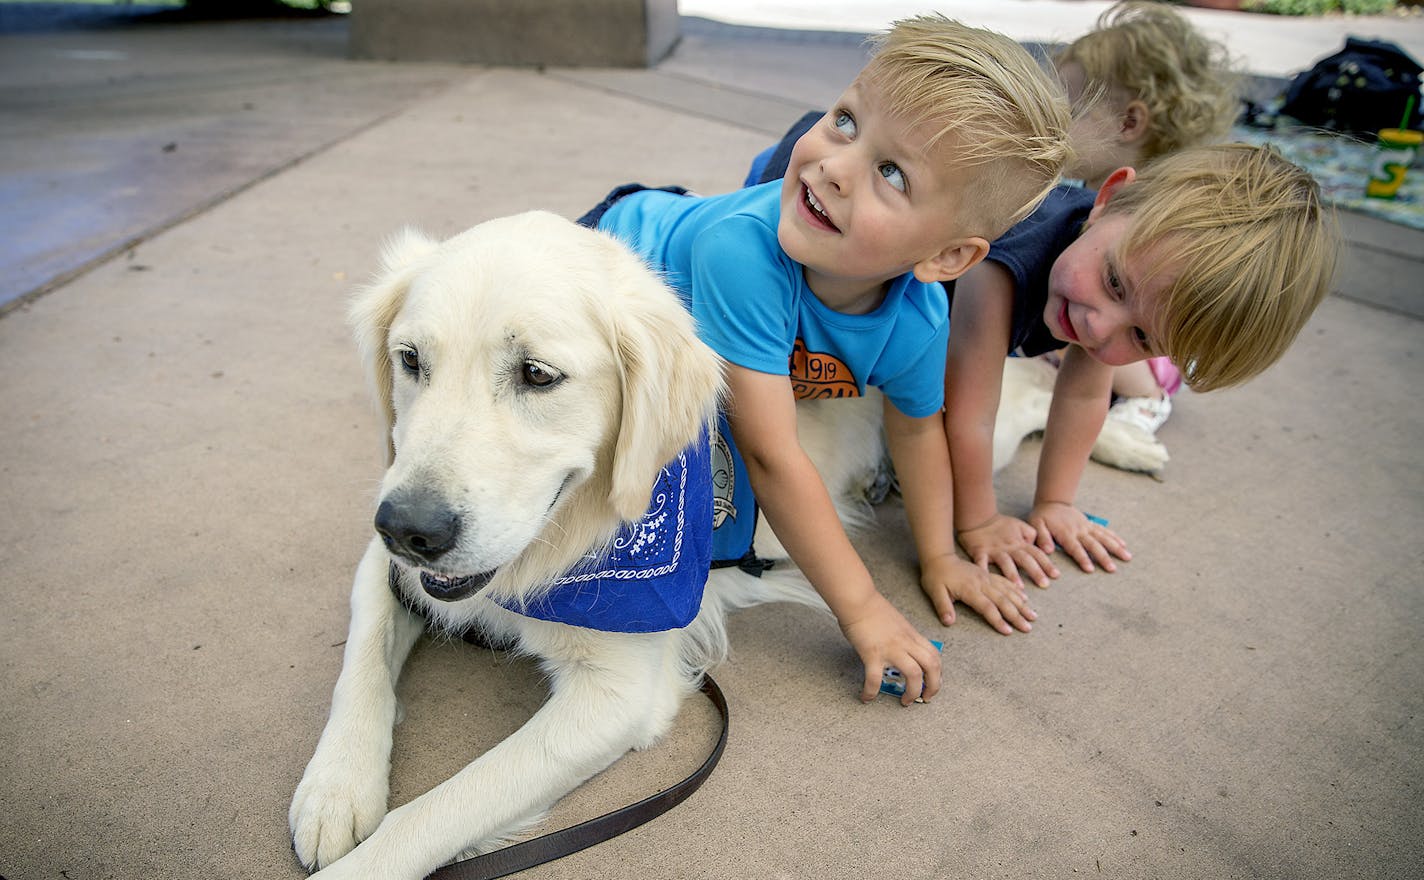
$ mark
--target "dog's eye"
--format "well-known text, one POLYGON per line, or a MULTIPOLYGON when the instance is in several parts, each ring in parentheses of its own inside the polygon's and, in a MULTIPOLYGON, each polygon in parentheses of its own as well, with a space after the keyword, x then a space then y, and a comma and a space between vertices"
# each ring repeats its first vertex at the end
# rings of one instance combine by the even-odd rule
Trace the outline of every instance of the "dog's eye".
POLYGON ((420 371, 420 361, 418 352, 410 348, 403 348, 399 350, 398 355, 401 365, 407 372, 413 375, 418 375, 420 371))
POLYGON ((563 377, 556 369, 532 360, 525 360, 522 365, 522 380, 526 385, 537 388, 549 388, 561 381, 563 377))

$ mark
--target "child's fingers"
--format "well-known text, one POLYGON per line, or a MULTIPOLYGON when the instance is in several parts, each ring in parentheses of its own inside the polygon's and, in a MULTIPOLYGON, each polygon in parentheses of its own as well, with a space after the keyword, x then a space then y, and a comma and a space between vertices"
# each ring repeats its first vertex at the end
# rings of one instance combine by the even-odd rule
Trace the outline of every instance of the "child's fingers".
POLYGON ((939 652, 931 647, 927 649, 926 658, 922 665, 923 673, 923 690, 920 697, 925 701, 930 701, 940 690, 942 678, 942 664, 939 652))
MULTIPOLYGON (((1009 635, 1013 633, 1014 629, 1005 619, 998 605, 985 594, 979 594, 967 602, 992 628, 1004 635, 1009 635)), ((1009 608, 1013 605, 1009 603, 1009 608)))
POLYGON ((1018 562, 1020 567, 1039 588, 1046 588, 1050 585, 1051 579, 1059 574, 1045 555, 1034 545, 1030 545, 1028 549, 1020 551, 1018 562))
POLYGON ((885 668, 884 664, 865 664, 865 676, 862 690, 860 694, 860 700, 864 703, 868 703, 874 700, 879 692, 881 682, 884 680, 885 668))
POLYGON ((1012 554, 1008 551, 1000 551, 993 554, 991 560, 1005 578, 1021 587, 1023 586, 1022 579, 1015 564, 1012 554))
POLYGON ((1005 594, 998 599, 996 611, 998 619, 1006 624, 1005 628, 995 627, 1002 633, 1006 635, 1012 634, 1015 629, 1022 632, 1030 632, 1032 628, 1032 620, 1036 619, 1036 614, 1028 605, 1025 599, 1015 594, 1005 594))
POLYGON ((900 699, 902 706, 908 706, 912 704, 918 699, 923 699, 924 683, 924 675, 918 665, 912 662, 905 668, 901 668, 905 681, 905 690, 900 699))
POLYGON ((1045 555, 1043 562, 1045 570, 1049 577, 1055 579, 1061 576, 1061 571, 1051 560, 1051 558, 1045 555))
POLYGON ((1032 630, 1031 620, 1036 619, 1036 613, 1031 610, 1024 594, 1001 583, 991 583, 990 588, 983 592, 975 594, 965 600, 988 623, 1001 634, 1010 635, 1015 629, 1025 632, 1032 630))
POLYGON ((1006 620, 1022 632, 1029 632, 1032 628, 1031 621, 1037 620, 1037 615, 1029 604, 1026 594, 1019 592, 1007 592, 998 597, 998 605, 1006 620))
MULTIPOLYGON (((887 667, 882 666, 883 670, 893 669, 904 683, 904 689, 900 696, 902 706, 908 706, 916 702, 928 702, 940 689, 941 666, 939 652, 920 636, 912 650, 905 653, 887 667)), ((882 672, 881 682, 886 673, 882 672)))
POLYGON ((1115 571, 1116 567, 1108 547, 1111 539, 1101 533, 1101 528, 1091 528, 1078 535, 1078 542, 1092 560, 1103 570, 1110 573, 1115 571))
POLYGON ((948 589, 942 584, 934 584, 926 591, 941 623, 947 627, 955 622, 954 601, 948 589))
POLYGON ((1050 578, 1056 578, 1060 576, 1061 572, 1053 562, 1051 555, 1053 551, 1052 539, 1050 535, 1049 539, 1050 547, 1046 552, 1042 547, 1035 546, 1036 555, 1041 565, 1050 578))
POLYGON ((1032 524, 1035 530, 1035 537, 1034 542, 1040 551, 1046 554, 1051 554, 1056 546, 1054 537, 1044 518, 1040 516, 1035 518, 1032 524))
POLYGON ((1116 571, 1116 565, 1107 547, 1093 536, 1089 536, 1084 542, 1093 558, 1103 570, 1112 573, 1116 571))
POLYGON ((1076 538, 1065 538, 1062 543, 1062 548, 1077 564, 1082 571, 1090 573, 1095 570, 1092 557, 1084 543, 1076 538))
MULTIPOLYGON (((1036 618, 1036 614, 1026 606, 1020 607, 1015 603, 1009 602, 999 608, 1004 618, 1015 630, 1026 633, 1032 631, 1032 620, 1036 618)), ((1012 630, 1004 632, 1004 634, 1011 634, 1012 630)))
POLYGON ((1124 561, 1131 560, 1131 554, 1127 549, 1126 542, 1114 532, 1106 529, 1101 529, 1097 536, 1101 543, 1115 556, 1124 561))

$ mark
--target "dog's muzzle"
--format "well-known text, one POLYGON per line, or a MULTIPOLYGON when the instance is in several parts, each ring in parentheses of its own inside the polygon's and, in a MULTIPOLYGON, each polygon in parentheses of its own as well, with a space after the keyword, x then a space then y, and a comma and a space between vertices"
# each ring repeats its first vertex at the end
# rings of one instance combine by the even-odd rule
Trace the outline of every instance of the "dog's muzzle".
POLYGON ((454 547, 461 533, 462 523, 460 516, 434 495, 417 492, 397 492, 381 502, 375 515, 374 526, 389 552, 419 571, 421 584, 427 594, 440 601, 453 602, 468 597, 488 584, 496 569, 470 575, 452 576, 439 574, 426 569, 454 547))
POLYGON ((495 570, 467 576, 448 578, 422 569, 420 575, 421 584, 426 593, 437 600, 448 602, 458 601, 477 592, 488 584, 496 572, 495 570))

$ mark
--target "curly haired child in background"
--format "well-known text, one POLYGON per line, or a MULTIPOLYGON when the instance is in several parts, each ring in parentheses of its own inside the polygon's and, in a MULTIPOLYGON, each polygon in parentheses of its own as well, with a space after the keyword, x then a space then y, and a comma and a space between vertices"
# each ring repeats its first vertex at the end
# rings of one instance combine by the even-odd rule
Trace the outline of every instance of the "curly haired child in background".
MULTIPOLYGON (((1206 37, 1168 4, 1159 2, 1120 2, 1099 16, 1095 29, 1073 41, 1053 58, 1069 97, 1078 111, 1070 135, 1077 156, 1064 173, 1067 177, 1082 180, 1088 188, 1098 189, 1115 169, 1126 166, 1140 169, 1151 160, 1187 147, 1217 142, 1225 138, 1239 109, 1238 77, 1233 73, 1224 46, 1206 37)), ((1111 393, 1117 398, 1107 416, 1153 435, 1171 413, 1171 396, 1182 386, 1181 373, 1168 358, 1154 357, 1116 369, 1111 393)))

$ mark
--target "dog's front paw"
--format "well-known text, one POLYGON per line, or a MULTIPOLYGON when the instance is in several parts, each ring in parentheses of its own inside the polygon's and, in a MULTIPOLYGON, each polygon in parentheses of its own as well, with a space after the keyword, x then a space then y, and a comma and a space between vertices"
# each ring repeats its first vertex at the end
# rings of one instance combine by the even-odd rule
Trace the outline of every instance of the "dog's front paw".
POLYGON ((1101 463, 1124 470, 1158 474, 1170 459, 1166 447, 1151 433, 1136 425, 1110 418, 1106 420, 1092 451, 1092 458, 1101 463))
POLYGON ((320 751, 310 762, 294 796, 289 812, 289 822, 296 854, 303 865, 310 869, 330 866, 376 830, 385 814, 388 786, 385 775, 362 771, 359 762, 326 759, 320 751))
POLYGON ((356 864, 358 853, 343 859, 312 874, 309 880, 370 880, 374 875, 363 867, 356 864))

